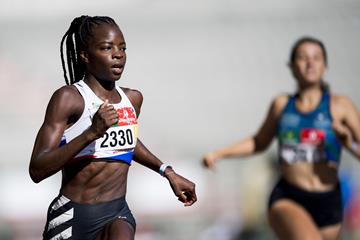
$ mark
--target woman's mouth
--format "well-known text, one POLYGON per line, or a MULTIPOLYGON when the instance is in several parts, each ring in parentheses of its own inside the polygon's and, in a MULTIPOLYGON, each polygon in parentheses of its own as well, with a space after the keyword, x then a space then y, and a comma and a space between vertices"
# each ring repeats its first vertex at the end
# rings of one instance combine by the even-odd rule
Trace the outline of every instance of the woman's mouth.
POLYGON ((120 64, 117 64, 113 65, 111 69, 112 69, 112 70, 115 75, 119 75, 122 74, 123 70, 124 70, 124 66, 120 64))

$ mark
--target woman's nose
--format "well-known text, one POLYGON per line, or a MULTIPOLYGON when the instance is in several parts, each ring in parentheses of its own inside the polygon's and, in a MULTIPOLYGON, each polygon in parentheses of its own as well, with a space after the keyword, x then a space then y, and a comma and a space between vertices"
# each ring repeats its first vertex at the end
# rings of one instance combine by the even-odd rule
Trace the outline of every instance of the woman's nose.
POLYGON ((115 49, 113 55, 114 58, 120 58, 124 57, 125 53, 126 52, 122 50, 124 49, 115 49))

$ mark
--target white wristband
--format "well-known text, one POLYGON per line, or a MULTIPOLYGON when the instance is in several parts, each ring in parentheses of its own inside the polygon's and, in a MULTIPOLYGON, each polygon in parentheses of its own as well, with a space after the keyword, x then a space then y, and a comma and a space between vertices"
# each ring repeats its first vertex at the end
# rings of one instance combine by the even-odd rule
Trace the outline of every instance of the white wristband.
POLYGON ((173 168, 169 165, 164 163, 160 166, 159 170, 159 174, 164 177, 165 175, 165 171, 167 167, 173 168))
POLYGON ((354 141, 353 143, 352 141, 351 147, 352 151, 357 152, 358 150, 358 143, 354 141))

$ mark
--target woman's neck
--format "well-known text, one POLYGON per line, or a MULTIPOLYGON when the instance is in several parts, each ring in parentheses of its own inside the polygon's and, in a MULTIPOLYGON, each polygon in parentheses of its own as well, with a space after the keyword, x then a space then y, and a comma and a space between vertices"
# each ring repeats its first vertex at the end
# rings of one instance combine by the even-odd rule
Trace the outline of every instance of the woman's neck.
POLYGON ((304 89, 300 89, 298 93, 298 102, 297 106, 306 111, 312 109, 313 109, 318 105, 321 100, 323 92, 321 88, 319 86, 309 87, 304 89))
POLYGON ((92 76, 85 76, 84 81, 99 98, 105 101, 107 99, 111 102, 115 102, 119 101, 119 96, 117 90, 116 92, 116 87, 115 82, 109 81, 102 81, 97 79, 92 76))

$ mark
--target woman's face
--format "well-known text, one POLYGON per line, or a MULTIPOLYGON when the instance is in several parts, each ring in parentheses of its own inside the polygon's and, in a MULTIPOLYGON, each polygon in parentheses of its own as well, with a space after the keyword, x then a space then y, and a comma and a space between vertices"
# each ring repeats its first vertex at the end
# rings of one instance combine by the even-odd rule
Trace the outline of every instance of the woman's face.
POLYGON ((300 85, 301 86, 307 86, 316 84, 320 84, 322 78, 326 70, 326 65, 322 48, 318 44, 310 42, 305 42, 300 45, 297 48, 294 61, 291 65, 292 72, 295 77, 300 85))
POLYGON ((90 39, 88 43, 88 49, 83 52, 83 58, 87 67, 87 71, 91 74, 96 78, 100 80, 110 81, 114 81, 118 80, 121 76, 126 62, 126 44, 122 33, 118 27, 114 25, 108 24, 103 24, 98 26, 93 29, 93 35, 90 39))

